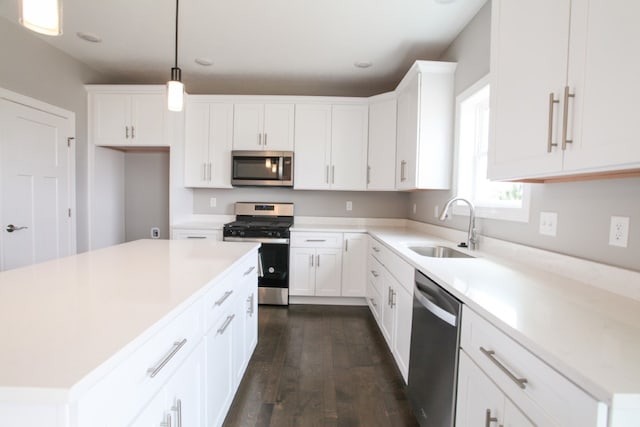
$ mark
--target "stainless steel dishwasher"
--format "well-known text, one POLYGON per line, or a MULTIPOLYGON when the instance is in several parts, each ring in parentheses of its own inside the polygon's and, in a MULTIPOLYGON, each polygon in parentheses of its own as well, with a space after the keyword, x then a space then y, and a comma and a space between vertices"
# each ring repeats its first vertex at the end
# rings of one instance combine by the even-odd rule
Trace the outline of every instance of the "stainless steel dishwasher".
POLYGON ((459 347, 461 302, 443 289, 436 283, 420 272, 416 270, 414 295, 409 369, 407 392, 414 413, 421 427, 450 427, 454 426, 458 357, 459 347))

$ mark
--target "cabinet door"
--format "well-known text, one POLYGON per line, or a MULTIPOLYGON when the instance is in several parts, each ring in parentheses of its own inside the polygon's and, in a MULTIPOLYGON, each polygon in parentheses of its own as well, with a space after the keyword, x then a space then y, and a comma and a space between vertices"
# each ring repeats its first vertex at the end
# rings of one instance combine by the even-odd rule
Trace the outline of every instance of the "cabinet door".
POLYGON ((359 297, 366 296, 367 267, 368 249, 368 235, 363 233, 344 233, 344 247, 342 277, 342 296, 359 297))
POLYGON ((294 104, 266 104, 264 107, 264 122, 263 149, 271 151, 293 151, 294 147, 294 104))
POLYGON ((233 319, 229 316, 234 313, 230 310, 228 315, 223 315, 213 326, 206 336, 206 374, 205 379, 206 413, 206 427, 216 427, 221 426, 232 400, 234 391, 233 378, 233 342, 231 326, 233 319))
POLYGON ((382 333, 389 347, 392 348, 393 344, 392 337, 394 322, 394 311, 392 305, 392 293, 393 289, 390 275, 384 270, 380 280, 381 286, 381 320, 380 324, 382 333))
MULTIPOLYGON (((167 400, 165 388, 162 388, 144 408, 140 414, 135 419, 132 423, 128 424, 129 427, 156 427, 161 426, 163 422, 166 422, 168 418, 173 416, 166 404, 167 400)), ((174 422, 173 417, 170 421, 174 422)))
POLYGON ((245 364, 247 356, 245 352, 245 315, 246 307, 244 303, 244 298, 241 298, 235 302, 235 307, 233 311, 235 316, 230 324, 226 333, 230 333, 232 335, 233 383, 233 393, 234 395, 241 381, 244 371, 245 364))
POLYGON ((315 295, 320 296, 341 296, 341 290, 342 255, 342 249, 322 248, 316 250, 316 278, 315 295))
POLYGON ((169 146, 166 127, 167 121, 167 113, 166 98, 164 94, 136 94, 131 96, 131 135, 130 144, 137 146, 169 146))
POLYGON ((567 55, 571 0, 544 0, 532 2, 517 2, 498 0, 492 3, 491 60, 491 115, 488 176, 493 179, 537 176, 562 171, 562 149, 553 146, 550 154, 547 149, 550 127, 552 143, 559 143, 561 122, 561 103, 550 104, 549 99, 551 93, 557 101, 562 96, 567 70, 567 55))
POLYGON ((495 426, 504 422, 504 415, 503 410, 505 402, 504 395, 478 367, 474 363, 466 354, 464 351, 460 351, 459 358, 458 383, 456 413, 456 427, 484 427, 488 425, 495 426), (487 423, 487 411, 490 411, 490 416, 498 419, 497 423, 487 423))
POLYGON ((401 190, 412 189, 416 188, 416 168, 418 136, 418 123, 419 105, 418 100, 420 85, 420 74, 415 74, 404 88, 398 93, 397 106, 397 137, 396 160, 396 188, 401 190))
POLYGON ((233 140, 233 150, 263 150, 263 134, 264 108, 264 104, 235 104, 234 109, 233 140))
POLYGON ((290 295, 295 296, 311 296, 315 295, 315 277, 316 251, 312 248, 291 248, 290 253, 290 295))
POLYGON ((130 107, 130 96, 125 94, 117 93, 99 93, 92 94, 90 98, 92 115, 92 124, 93 138, 95 145, 121 145, 128 144, 131 138, 130 119, 131 112, 130 107))
POLYGON ((568 138, 574 141, 567 145, 564 155, 564 171, 580 171, 588 168, 609 170, 638 168, 640 160, 640 145, 637 138, 640 133, 640 122, 637 118, 637 101, 640 96, 640 57, 628 51, 631 41, 640 40, 640 27, 637 22, 640 11, 640 2, 620 0, 573 0, 571 4, 571 35, 570 39, 568 85, 576 95, 569 103, 569 127, 568 138), (570 124, 575 117, 575 124, 570 124))
POLYGON ((220 103, 210 104, 209 121, 208 157, 209 165, 209 186, 215 188, 231 188, 231 155, 233 139, 233 105, 220 103))
POLYGON ((391 99, 372 103, 369 107, 369 123, 368 156, 367 190, 383 191, 386 190, 395 190, 396 152, 396 99, 391 99))
POLYGON ((295 105, 295 148, 294 171, 294 188, 314 190, 323 189, 330 189, 329 178, 331 154, 331 105, 295 105))
POLYGON ((393 343, 392 352, 401 373, 406 383, 408 380, 408 372, 410 353, 411 330, 413 307, 413 297, 406 289, 396 282, 394 286, 393 297, 394 322, 393 343))
POLYGON ((205 359, 204 354, 204 343, 201 342, 168 382, 166 386, 167 406, 166 410, 170 411, 172 416, 175 421, 172 425, 183 426, 204 427, 204 406, 205 402, 204 397, 204 363, 205 359))
MULTIPOLYGON (((515 406, 509 399, 505 399, 504 418, 504 423, 501 425, 504 427, 533 427, 536 425, 528 419, 520 409, 515 406)), ((550 424, 540 424, 543 425, 552 425, 550 424)))
POLYGON ((185 187, 203 187, 208 185, 209 157, 210 104, 206 103, 192 103, 188 102, 186 106, 185 119, 185 187))
POLYGON ((331 188, 335 190, 351 190, 358 191, 366 189, 367 161, 368 105, 334 105, 332 109, 331 132, 331 188))
POLYGON ((254 280, 254 283, 248 285, 244 306, 245 308, 245 321, 244 325, 245 329, 245 350, 244 348, 246 362, 245 365, 246 370, 246 365, 250 359, 257 344, 258 338, 258 306, 257 281, 254 280))

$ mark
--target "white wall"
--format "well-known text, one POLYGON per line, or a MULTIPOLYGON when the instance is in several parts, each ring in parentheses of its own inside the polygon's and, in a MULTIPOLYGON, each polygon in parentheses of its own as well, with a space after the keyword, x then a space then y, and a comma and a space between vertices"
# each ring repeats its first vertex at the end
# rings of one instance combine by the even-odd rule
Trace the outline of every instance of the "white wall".
MULTIPOLYGON (((530 223, 479 219, 478 224, 481 234, 565 254, 640 271, 640 178, 623 179, 532 185, 530 223), (612 215, 630 217, 630 232, 628 249, 608 246, 609 220, 612 215), (538 232, 540 211, 554 212, 558 214, 557 237, 542 236, 538 232)), ((490 20, 490 2, 488 2, 473 20, 444 53, 440 59, 458 62, 455 87, 458 94, 489 72, 490 20)), ((411 208, 407 210, 411 219, 466 230, 469 218, 456 216, 451 222, 443 223, 433 216, 435 206, 441 208, 452 195, 453 191, 431 191, 411 193, 408 208, 416 204, 417 211, 414 215, 411 208)))
POLYGON ((75 113, 76 117, 76 190, 77 248, 80 253, 88 249, 87 199, 87 96, 82 85, 90 83, 98 83, 103 79, 103 75, 44 42, 31 32, 18 25, 0 17, 0 51, 2 55, 0 70, 0 87, 55 105, 75 113))

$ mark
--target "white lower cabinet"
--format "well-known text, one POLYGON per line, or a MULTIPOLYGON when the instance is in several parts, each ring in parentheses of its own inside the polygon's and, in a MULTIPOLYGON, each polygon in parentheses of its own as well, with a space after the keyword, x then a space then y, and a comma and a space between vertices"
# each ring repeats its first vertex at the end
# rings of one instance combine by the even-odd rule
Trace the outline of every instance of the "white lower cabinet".
POLYGON ((407 383, 410 352, 411 328, 413 309, 413 286, 414 268, 374 239, 370 239, 368 270, 369 304, 405 382, 407 383))
POLYGON ((298 233, 292 232, 291 237, 290 262, 290 296, 324 296, 333 297, 341 295, 342 281, 342 257, 343 237, 342 233, 298 233))
POLYGON ((341 295, 351 297, 364 297, 366 294, 366 276, 368 244, 369 236, 365 233, 344 233, 344 248, 342 264, 342 284, 341 295))
POLYGON ((591 427, 605 427, 607 423, 607 405, 595 399, 583 391, 561 374, 467 307, 463 306, 461 333, 461 343, 456 420, 456 427, 491 426, 529 426, 562 427, 570 426, 591 427), (487 422, 487 410, 490 418, 495 418, 494 425, 487 422))
POLYGON ((222 230, 220 229, 173 229, 172 234, 172 240, 187 239, 212 239, 218 241, 223 241, 222 230))
POLYGON ((488 426, 533 427, 534 425, 504 394, 474 363, 462 350, 459 359, 458 384, 456 420, 456 427, 484 427, 488 426))
POLYGON ((235 319, 235 314, 233 310, 228 310, 213 326, 207 333, 206 338, 207 361, 206 366, 206 377, 207 427, 221 426, 234 396, 234 362, 233 358, 234 352, 234 339, 233 335, 239 332, 233 323, 235 319))

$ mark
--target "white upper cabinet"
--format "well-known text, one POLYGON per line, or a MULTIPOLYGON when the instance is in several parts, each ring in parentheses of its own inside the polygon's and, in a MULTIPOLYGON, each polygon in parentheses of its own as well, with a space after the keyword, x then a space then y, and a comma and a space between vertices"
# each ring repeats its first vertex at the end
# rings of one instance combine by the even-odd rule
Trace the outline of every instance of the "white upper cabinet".
POLYGON ((233 126, 233 104, 209 102, 204 98, 191 97, 187 102, 185 116, 185 187, 192 187, 231 188, 231 157, 233 126))
POLYGON ((326 189, 359 191, 366 189, 366 167, 368 120, 368 107, 364 104, 341 104, 337 105, 319 104, 296 104, 294 188, 311 190, 326 189))
POLYGON ((118 86, 86 86, 89 93, 89 115, 91 139, 95 145, 106 146, 168 146, 168 123, 165 91, 164 87, 157 87, 143 88, 139 86, 118 86))
POLYGON ((294 143, 294 104, 267 104, 245 103, 236 103, 234 107, 233 138, 233 150, 242 150, 293 151, 294 143))
POLYGON ((449 189, 451 181, 454 81, 455 63, 427 61, 417 61, 405 76, 397 88, 397 131, 396 166, 396 188, 400 190, 429 189, 449 189))
POLYGON ((635 101, 640 95, 640 84, 636 78, 640 73, 640 59, 624 49, 629 42, 640 38, 640 29, 633 18, 640 15, 640 4, 621 0, 549 0, 519 3, 497 0, 492 3, 491 77, 491 128, 488 176, 493 179, 540 179, 563 176, 622 171, 640 168, 640 146, 637 142, 640 125, 635 113, 635 101))
POLYGON ((386 94, 371 98, 369 109, 369 130, 367 176, 367 190, 380 191, 390 191, 395 190, 396 152, 396 101, 395 94, 386 94))

